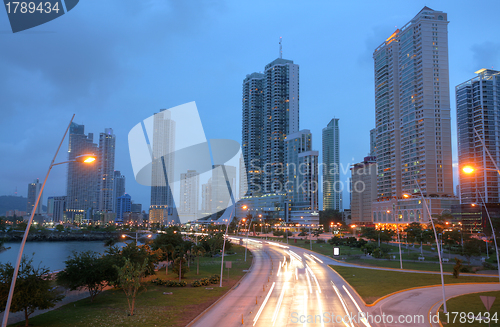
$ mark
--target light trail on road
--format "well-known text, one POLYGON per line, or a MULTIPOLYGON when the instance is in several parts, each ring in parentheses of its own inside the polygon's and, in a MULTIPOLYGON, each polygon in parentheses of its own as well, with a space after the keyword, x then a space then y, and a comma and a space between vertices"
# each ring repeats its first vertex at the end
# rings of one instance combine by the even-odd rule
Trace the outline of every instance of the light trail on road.
POLYGON ((254 321, 253 325, 254 327, 259 318, 262 311, 267 303, 272 292, 275 286, 275 282, 274 281, 265 299, 255 317, 253 321, 254 321))

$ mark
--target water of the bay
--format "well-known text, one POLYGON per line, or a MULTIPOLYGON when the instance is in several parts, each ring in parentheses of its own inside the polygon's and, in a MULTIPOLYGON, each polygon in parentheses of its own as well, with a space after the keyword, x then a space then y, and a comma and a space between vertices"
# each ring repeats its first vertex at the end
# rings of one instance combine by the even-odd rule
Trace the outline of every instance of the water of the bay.
MULTIPOLYGON (((45 266, 51 271, 56 271, 64 269, 65 267, 64 261, 71 255, 73 251, 79 252, 91 250, 103 254, 106 249, 103 241, 68 241, 66 242, 27 242, 24 249, 23 254, 29 258, 33 257, 33 263, 36 267, 41 261, 41 266, 45 266)), ((7 242, 3 244, 5 248, 11 248, 0 253, 0 263, 10 262, 14 266, 21 242, 7 242)), ((124 245, 124 242, 115 244, 118 245, 124 245)))

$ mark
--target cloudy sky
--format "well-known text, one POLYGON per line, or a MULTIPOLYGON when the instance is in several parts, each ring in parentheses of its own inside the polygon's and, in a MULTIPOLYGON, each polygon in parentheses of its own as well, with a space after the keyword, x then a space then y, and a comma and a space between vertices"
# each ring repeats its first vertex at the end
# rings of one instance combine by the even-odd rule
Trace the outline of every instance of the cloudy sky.
MULTIPOLYGON (((368 1, 248 1, 82 0, 73 10, 58 19, 30 30, 13 34, 5 11, 0 10, 0 154, 1 158, 0 195, 27 194, 27 184, 36 178, 43 178, 72 114, 76 113, 75 122, 85 125, 85 132, 100 133, 106 128, 113 128, 117 140, 115 169, 126 175, 126 190, 136 202, 149 206, 150 188, 138 184, 134 179, 127 144, 127 134, 133 126, 163 108, 169 108, 195 100, 208 138, 228 138, 241 141, 241 82, 248 73, 263 71, 266 64, 277 58, 279 36, 283 37, 283 57, 300 65, 300 128, 312 130, 314 149, 321 150, 321 131, 333 116, 340 119, 341 163, 345 166, 362 160, 369 150, 369 130, 374 127, 374 94, 372 53, 396 28, 404 25, 425 6, 449 13, 449 52, 454 163, 457 157, 454 86, 474 76, 474 72, 481 68, 500 69, 500 42, 498 38, 500 1, 368 1)), ((44 193, 44 205, 48 196, 64 195, 66 191, 66 168, 63 164, 53 169, 44 193)), ((67 138, 57 160, 64 161, 67 157, 67 138)))

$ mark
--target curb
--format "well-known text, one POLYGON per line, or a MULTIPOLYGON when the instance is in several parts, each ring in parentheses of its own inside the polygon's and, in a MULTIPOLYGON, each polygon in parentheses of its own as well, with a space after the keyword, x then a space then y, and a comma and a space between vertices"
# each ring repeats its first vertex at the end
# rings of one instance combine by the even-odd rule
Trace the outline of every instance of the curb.
MULTIPOLYGON (((240 285, 241 281, 245 279, 252 271, 252 270, 254 263, 254 258, 252 258, 252 263, 250 267, 249 266, 248 271, 235 285, 220 297, 213 303, 203 311, 190 322, 186 325, 186 327, 190 327, 193 325, 218 303, 225 298, 228 294, 234 290, 240 285)), ((249 248, 248 251, 252 252, 249 248)))

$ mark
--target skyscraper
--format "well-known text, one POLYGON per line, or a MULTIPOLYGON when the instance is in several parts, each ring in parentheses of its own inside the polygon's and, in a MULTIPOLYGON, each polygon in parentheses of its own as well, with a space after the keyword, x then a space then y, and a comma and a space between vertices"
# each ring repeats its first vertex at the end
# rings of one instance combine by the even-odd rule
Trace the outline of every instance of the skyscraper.
POLYGON ((476 167, 476 171, 468 176, 460 171, 459 176, 461 202, 464 204, 481 203, 483 198, 486 203, 500 203, 499 177, 494 164, 489 155, 488 150, 496 164, 500 163, 500 129, 499 125, 500 115, 500 72, 488 69, 482 69, 476 72, 477 76, 461 84, 456 87, 457 124, 458 138, 458 151, 459 167, 470 165, 476 167), (480 139, 484 140, 486 146, 484 147, 480 139))
POLYGON ((280 57, 265 66, 265 73, 255 73, 248 75, 243 82, 242 111, 242 145, 244 161, 247 168, 249 194, 254 195, 281 192, 286 181, 286 177, 283 170, 286 165, 286 160, 284 141, 286 136, 299 131, 299 66, 290 60, 282 59, 280 51, 280 57))
POLYGON ((264 89, 265 75, 260 73, 253 73, 245 77, 243 82, 242 119, 242 156, 247 170, 248 194, 260 193, 262 187, 261 182, 263 161, 262 160, 262 154, 264 123, 263 113, 264 103, 264 89))
POLYGON ((201 209, 202 213, 207 214, 205 213, 210 213, 212 208, 212 178, 209 178, 208 182, 206 184, 202 184, 202 205, 201 209))
MULTIPOLYGON (((31 214, 33 210, 36 201, 41 190, 41 184, 40 184, 38 179, 36 179, 33 183, 29 183, 28 186, 27 211, 27 214, 31 214)), ((40 202, 38 203, 37 208, 35 214, 39 215, 42 214, 42 195, 40 198, 40 202)))
POLYGON ((106 128, 104 133, 100 133, 99 142, 99 157, 98 161, 100 178, 99 179, 99 206, 98 210, 104 212, 112 212, 114 205, 114 172, 115 150, 115 136, 111 128, 106 128))
MULTIPOLYGON (((99 193, 98 184, 99 170, 98 172, 99 161, 94 164, 83 164, 75 162, 69 162, 68 169, 66 207, 68 217, 70 221, 79 220, 84 219, 85 211, 98 209, 98 197, 99 193)), ((91 154, 98 155, 99 151, 98 147, 93 141, 93 133, 84 134, 84 125, 79 125, 73 122, 70 127, 69 143, 68 150, 68 160, 73 160, 78 156, 85 154, 91 154)))
POLYGON ((420 189, 424 195, 453 195, 449 87, 447 14, 424 7, 410 22, 398 29, 378 47, 374 51, 375 90, 376 152, 378 167, 377 192, 379 198, 401 197, 403 193, 420 194, 420 189), (415 180, 419 183, 420 188, 416 186, 415 180))
POLYGON ((374 128, 370 130, 370 151, 369 156, 374 157, 376 156, 376 129, 374 128))
POLYGON ((365 157, 363 162, 357 163, 350 169, 352 178, 351 181, 351 218, 352 222, 357 224, 372 223, 372 202, 376 200, 377 196, 376 182, 377 176, 377 164, 374 157, 365 157))
POLYGON ((152 163, 151 198, 151 206, 166 206, 173 209, 174 204, 172 192, 169 185, 168 180, 173 178, 174 160, 173 154, 175 147, 175 122, 171 118, 171 112, 163 109, 159 111, 161 112, 154 115, 154 126, 152 155, 153 157, 152 163))
POLYGON ((199 207, 199 174, 194 170, 188 170, 187 173, 181 173, 180 178, 180 203, 178 206, 178 211, 180 215, 188 215, 196 219, 198 213, 199 207))
POLYGON ((339 119, 334 117, 322 131, 323 180, 323 210, 334 210, 341 211, 341 195, 342 187, 341 187, 339 174, 340 170, 339 145, 339 119))
MULTIPOLYGON (((232 200, 228 191, 228 183, 225 176, 223 169, 221 165, 215 165, 212 170, 211 187, 211 191, 210 193, 212 201, 211 202, 211 212, 215 213, 225 209, 232 205, 232 200)), ((224 166, 227 176, 229 183, 229 187, 233 193, 236 189, 236 167, 227 165, 224 166)))
POLYGON ((285 170, 287 174, 286 192, 290 210, 289 220, 295 221, 300 221, 300 217, 309 216, 310 213, 318 210, 318 152, 312 150, 312 135, 310 131, 306 129, 291 134, 287 136, 285 141, 286 149, 286 161, 287 165, 285 170))
POLYGON ((116 207, 116 205, 117 199, 125 194, 125 177, 123 174, 122 176, 120 171, 114 171, 114 178, 113 183, 114 181, 113 191, 114 195, 113 204, 113 212, 115 213, 117 212, 116 207))

